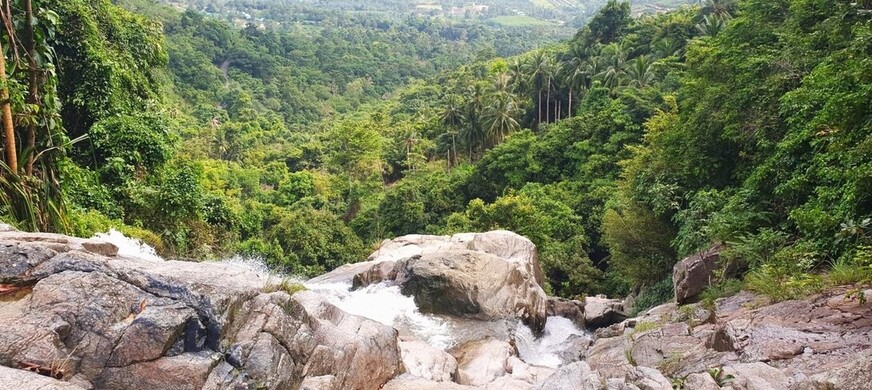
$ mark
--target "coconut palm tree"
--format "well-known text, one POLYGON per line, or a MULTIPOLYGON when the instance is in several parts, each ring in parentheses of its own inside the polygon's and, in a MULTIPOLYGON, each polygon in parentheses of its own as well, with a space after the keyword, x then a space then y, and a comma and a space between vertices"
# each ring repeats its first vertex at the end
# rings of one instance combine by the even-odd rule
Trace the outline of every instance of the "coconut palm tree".
POLYGON ((485 109, 484 114, 485 122, 487 126, 487 137, 491 145, 495 145, 502 141, 508 135, 520 128, 519 122, 514 118, 519 116, 522 112, 514 96, 509 93, 498 93, 493 96, 491 102, 485 109))
POLYGON ((588 70, 586 62, 586 58, 588 58, 588 53, 580 45, 576 45, 570 48, 568 59, 563 63, 563 80, 568 89, 568 117, 572 116, 573 97, 576 91, 585 91, 588 85, 588 80, 591 75, 588 70))
POLYGON ((538 94, 537 104, 538 114, 537 119, 537 123, 541 123, 542 119, 542 93, 547 80, 545 73, 545 68, 547 65, 547 56, 543 51, 539 51, 525 63, 525 71, 528 81, 528 85, 538 94))
POLYGON ((612 90, 620 86, 623 81, 624 74, 624 65, 626 58, 626 54, 622 46, 616 42, 603 48, 602 54, 605 56, 606 61, 604 65, 604 69, 595 76, 602 82, 603 86, 612 90))
POLYGON ((655 79, 655 72, 653 68, 653 63, 650 56, 644 55, 628 62, 626 67, 625 72, 629 80, 629 85, 638 88, 644 88, 651 85, 655 79))
POLYGON ((696 29, 704 36, 708 36, 713 37, 717 36, 726 26, 726 19, 715 14, 714 14, 704 16, 703 21, 696 25, 696 29))
POLYGON ((465 125, 460 134, 467 146, 469 151, 469 161, 472 161, 475 148, 481 148, 485 141, 486 135, 482 125, 482 117, 485 106, 485 97, 486 93, 484 89, 481 85, 476 84, 468 88, 468 94, 469 98, 464 108, 465 125))
POLYGON ((452 166, 456 163, 457 156, 456 141, 456 137, 465 120, 463 111, 463 107, 458 96, 449 96, 446 100, 446 105, 440 116, 440 120, 447 130, 447 134, 451 137, 451 141, 452 153, 449 157, 449 165, 452 166))

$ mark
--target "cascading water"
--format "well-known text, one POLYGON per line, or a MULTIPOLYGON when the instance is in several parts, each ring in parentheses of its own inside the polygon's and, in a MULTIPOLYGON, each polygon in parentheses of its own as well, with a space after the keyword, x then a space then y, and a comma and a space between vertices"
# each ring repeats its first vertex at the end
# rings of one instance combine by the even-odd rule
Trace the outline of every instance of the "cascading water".
MULTIPOLYGON (((578 328, 568 319, 560 317, 548 317, 542 336, 536 338, 530 329, 519 321, 482 321, 420 313, 412 297, 401 295, 400 287, 386 283, 375 284, 361 289, 351 290, 351 283, 315 283, 305 285, 308 289, 321 293, 343 311, 379 322, 394 327, 403 335, 412 336, 427 343, 436 348, 445 350, 468 341, 483 339, 489 337, 506 340, 513 339, 518 350, 519 357, 528 364, 555 368, 565 363, 561 355, 572 337, 590 337, 585 331, 578 328)), ((119 248, 119 255, 150 260, 161 260, 153 248, 137 240, 129 238, 112 228, 108 233, 97 234, 93 238, 112 243, 119 248)), ((275 273, 262 261, 256 258, 233 257, 220 261, 225 264, 245 268, 258 274, 267 282, 272 279, 277 281, 290 277, 275 273)), ((289 278, 302 283, 302 278, 289 278)))
POLYGON ((138 240, 130 238, 115 229, 110 229, 108 232, 95 234, 92 238, 98 240, 108 242, 118 247, 118 253, 120 256, 140 258, 148 260, 163 260, 157 254, 154 248, 138 240))
POLYGON ((519 322, 499 321, 481 321, 420 313, 412 297, 401 295, 400 287, 381 283, 352 291, 349 283, 324 284, 306 284, 308 289, 322 293, 330 297, 331 302, 344 311, 380 322, 398 329, 401 335, 409 335, 426 342, 436 348, 445 350, 468 341, 492 337, 505 340, 514 339, 520 358, 529 364, 555 368, 566 362, 560 356, 567 346, 566 341, 571 337, 590 337, 582 330, 577 328, 570 320, 560 317, 548 317, 542 337, 536 338, 528 327, 519 322))

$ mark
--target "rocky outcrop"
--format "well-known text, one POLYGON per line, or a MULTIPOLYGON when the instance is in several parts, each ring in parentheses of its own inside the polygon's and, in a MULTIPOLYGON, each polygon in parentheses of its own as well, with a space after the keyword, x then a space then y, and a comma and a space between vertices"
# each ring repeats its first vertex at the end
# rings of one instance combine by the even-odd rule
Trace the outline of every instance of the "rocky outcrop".
POLYGON ((456 359, 451 355, 444 351, 437 349, 422 341, 411 338, 405 338, 400 341, 400 346, 403 363, 406 369, 406 372, 416 377, 436 382, 449 382, 453 380, 457 371, 458 367, 456 359))
POLYGON ((599 296, 595 297, 585 297, 584 310, 585 323, 589 329, 596 329, 609 326, 627 319, 627 315, 624 311, 623 302, 618 299, 609 299, 604 296, 599 296))
POLYGON ((282 291, 267 293, 266 280, 249 270, 225 264, 180 262, 112 256, 118 251, 109 244, 54 235, 13 232, 0 232, 0 282, 6 292, 0 301, 0 324, 16 324, 0 332, 0 366, 26 369, 37 373, 5 383, 26 383, 20 389, 61 387, 71 383, 82 388, 117 389, 209 389, 250 387, 258 384, 273 389, 297 389, 306 378, 332 376, 335 389, 377 389, 402 371, 396 329, 342 312, 318 295, 306 291, 290 295, 282 291), (44 385, 40 382, 51 377, 62 379, 64 384, 44 385))
POLYGON ((547 307, 546 312, 548 317, 555 316, 563 317, 571 320, 577 326, 583 329, 585 326, 585 303, 581 301, 573 300, 557 297, 547 297, 547 307))
POLYGON ((488 253, 466 250, 426 254, 402 260, 397 263, 397 281, 400 285, 403 294, 413 296, 418 307, 423 312, 464 316, 485 320, 508 318, 519 318, 537 332, 543 329, 546 318, 546 297, 542 289, 524 269, 500 257, 488 253))
POLYGON ((722 267, 720 263, 720 254, 725 246, 718 244, 707 250, 687 257, 676 263, 673 269, 673 284, 675 299, 677 303, 682 304, 691 302, 701 293, 707 288, 715 283, 715 271, 722 267))
MULTIPOLYGON (((619 332, 597 332, 600 336, 587 352, 586 360, 593 371, 609 383, 625 382, 639 388, 667 388, 663 377, 683 381, 686 388, 719 389, 726 385, 731 389, 752 389, 863 388, 868 385, 872 340, 872 306, 846 296, 847 288, 841 288, 808 299, 768 304, 765 298, 744 292, 735 296, 718 300, 712 310, 697 304, 680 307, 673 303, 654 308, 615 327, 625 329, 619 332)), ((865 290, 866 299, 872 298, 872 289, 865 290)))
MULTIPOLYGON (((400 285, 403 294, 413 296, 421 312, 452 315, 485 320, 518 318, 537 332, 543 329, 548 313, 547 298, 540 285, 541 273, 535 247, 528 239, 508 231, 495 231, 484 233, 466 233, 449 236, 410 235, 383 242, 380 248, 364 263, 344 267, 309 281, 313 283, 334 282, 340 280, 351 280, 355 288, 384 281, 393 281, 400 285)), ((583 304, 563 304, 560 308, 578 320, 583 314, 583 304)))

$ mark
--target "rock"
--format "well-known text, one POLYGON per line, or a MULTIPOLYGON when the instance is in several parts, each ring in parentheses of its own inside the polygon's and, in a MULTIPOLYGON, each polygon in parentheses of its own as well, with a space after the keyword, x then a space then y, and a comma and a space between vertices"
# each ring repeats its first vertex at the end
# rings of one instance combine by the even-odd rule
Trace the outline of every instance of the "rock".
POLYGON ((789 379, 779 370, 767 364, 759 362, 753 363, 742 363, 724 367, 724 374, 733 376, 734 378, 730 384, 734 389, 749 390, 770 390, 787 389, 789 385, 789 379))
POLYGON ((72 383, 55 379, 47 376, 37 374, 29 371, 0 366, 0 382, 3 388, 21 390, 85 390, 86 388, 78 386, 72 383))
POLYGON ((20 293, 0 300, 0 324, 17 324, 0 332, 0 366, 25 367, 69 380, 86 388, 113 389, 216 389, 263 386, 273 389, 295 389, 306 383, 321 383, 331 375, 336 389, 378 389, 402 370, 396 329, 343 312, 311 291, 289 295, 284 292, 264 293, 265 279, 244 268, 227 264, 179 262, 111 255, 111 248, 101 245, 91 246, 88 241, 60 235, 7 232, 0 234, 0 283, 20 286, 20 293))
POLYGON ((560 316, 571 320, 580 328, 585 328, 585 306, 584 302, 557 297, 547 297, 547 308, 546 310, 547 316, 560 316))
POLYGON ((488 253, 466 250, 451 251, 421 255, 402 260, 397 263, 398 274, 397 279, 403 294, 413 296, 417 305, 422 312, 463 316, 484 320, 519 318, 537 333, 543 329, 546 321, 546 296, 531 274, 518 264, 488 253))
POLYGON ((293 299, 301 303, 309 316, 309 325, 313 330, 313 337, 318 345, 311 354, 304 370, 305 377, 331 375, 336 376, 336 386, 341 389, 377 389, 392 378, 402 372, 400 353, 396 330, 388 326, 346 313, 331 304, 323 297, 312 291, 305 291, 294 294, 293 299))
POLYGON ((478 386, 484 386, 498 378, 507 374, 509 357, 515 354, 514 348, 506 342, 489 338, 481 340, 469 342, 453 348, 449 351, 455 358, 458 365, 456 382, 463 385, 478 386))
POLYGON ((382 387, 382 390, 471 390, 477 388, 450 382, 438 382, 416 377, 409 374, 403 374, 390 381, 382 387))
POLYGON ((701 390, 720 390, 721 388, 709 373, 698 373, 694 374, 691 374, 686 377, 684 383, 684 388, 688 389, 701 390))
POLYGON ((638 387, 630 383, 627 383, 625 379, 617 378, 611 378, 606 381, 606 390, 640 390, 638 387))
POLYGON ((335 384, 336 380, 335 376, 331 375, 327 375, 323 376, 313 377, 307 377, 302 383, 299 390, 338 390, 335 384))
POLYGON ((568 363, 582 360, 585 356, 593 341, 590 337, 579 335, 570 335, 565 342, 562 343, 558 355, 562 362, 566 362, 568 363))
POLYGON ((457 371, 457 362, 455 358, 446 352, 435 348, 424 342, 412 339, 413 340, 401 340, 399 344, 403 362, 407 373, 420 378, 430 380, 437 382, 450 382, 457 371))
POLYGON ((661 372, 655 369, 638 365, 628 376, 628 381, 630 381, 641 390, 672 390, 672 384, 661 372))
POLYGON ((597 329, 595 332, 596 338, 606 338, 617 337, 623 335, 627 327, 627 321, 622 321, 622 322, 611 325, 607 327, 597 329))
POLYGON ((395 280, 397 273, 395 269, 396 263, 395 261, 384 261, 382 262, 376 263, 364 271, 354 275, 352 281, 352 289, 360 288, 386 280, 395 280))
POLYGON ((599 390, 601 381, 597 373, 593 372, 586 362, 576 362, 564 366, 560 368, 553 374, 534 386, 533 390, 559 390, 568 389, 591 390, 599 390))
POLYGON ((613 324, 618 323, 628 318, 623 309, 623 305, 620 299, 610 299, 602 297, 586 297, 584 307, 585 323, 589 329, 596 329, 609 326, 613 324))
POLYGON ((673 281, 675 300, 680 304, 689 303, 707 288, 713 284, 714 273, 719 267, 720 252, 725 248, 720 244, 714 246, 708 250, 689 256, 676 263, 673 269, 673 281))

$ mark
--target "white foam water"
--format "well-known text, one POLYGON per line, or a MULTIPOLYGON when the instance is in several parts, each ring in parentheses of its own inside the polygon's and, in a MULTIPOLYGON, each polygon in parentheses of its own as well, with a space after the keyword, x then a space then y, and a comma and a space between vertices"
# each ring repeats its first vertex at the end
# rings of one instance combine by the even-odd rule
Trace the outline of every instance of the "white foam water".
POLYGON ((119 249, 118 253, 120 256, 140 258, 148 260, 163 260, 156 252, 154 248, 144 243, 137 239, 130 238, 115 229, 110 229, 108 232, 95 234, 92 239, 108 242, 114 245, 119 249))
POLYGON ((345 312, 367 318, 398 329, 401 333, 412 335, 439 349, 447 349, 454 345, 451 326, 448 322, 438 317, 422 313, 418 309, 413 298, 400 294, 400 286, 391 286, 384 283, 374 284, 361 289, 350 291, 351 284, 341 283, 305 285, 308 289, 317 291, 329 297, 330 301, 345 312))
POLYGON ((529 364, 534 365, 556 368, 565 363, 559 355, 570 345, 566 341, 573 336, 588 337, 585 332, 577 327, 568 319, 561 317, 548 317, 542 336, 536 338, 528 327, 519 322, 515 324, 509 324, 504 321, 479 321, 426 314, 419 311, 412 297, 402 295, 398 286, 381 283, 352 291, 349 283, 317 283, 305 285, 308 289, 319 292, 329 297, 331 302, 344 311, 367 318, 398 329, 401 334, 411 335, 439 349, 445 350, 464 342, 489 337, 508 339, 513 335, 521 359, 529 364))
POLYGON ((539 338, 535 338, 530 328, 520 324, 515 335, 516 344, 518 349, 519 357, 528 364, 547 367, 556 368, 566 362, 559 356, 571 344, 567 342, 571 336, 589 337, 589 335, 579 328, 569 319, 556 316, 552 316, 547 318, 543 333, 539 338))

